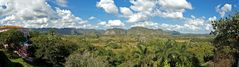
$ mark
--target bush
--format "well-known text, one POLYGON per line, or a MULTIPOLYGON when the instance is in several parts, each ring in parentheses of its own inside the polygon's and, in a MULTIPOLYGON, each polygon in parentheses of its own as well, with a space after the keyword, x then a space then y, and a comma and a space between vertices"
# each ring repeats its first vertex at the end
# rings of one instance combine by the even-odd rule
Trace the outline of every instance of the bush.
POLYGON ((62 67, 64 65, 65 59, 69 55, 75 50, 77 49, 77 46, 73 43, 62 40, 61 38, 57 36, 43 35, 41 36, 32 38, 31 40, 33 41, 33 45, 35 49, 36 53, 35 51, 34 56, 39 60, 45 60, 47 64, 48 63, 49 63, 51 67, 52 65, 55 66, 60 66, 62 67))
POLYGON ((66 67, 110 67, 107 65, 109 65, 106 60, 106 57, 100 56, 94 56, 94 54, 89 52, 87 52, 81 53, 77 51, 75 52, 68 57, 67 60, 65 64, 66 67))

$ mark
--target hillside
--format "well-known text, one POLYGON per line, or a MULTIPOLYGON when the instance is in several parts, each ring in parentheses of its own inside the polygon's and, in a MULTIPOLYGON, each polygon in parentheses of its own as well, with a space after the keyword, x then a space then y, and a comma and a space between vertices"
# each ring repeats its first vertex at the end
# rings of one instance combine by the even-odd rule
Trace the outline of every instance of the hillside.
POLYGON ((53 30, 59 34, 66 35, 178 35, 182 33, 175 31, 168 31, 160 29, 152 29, 141 27, 133 27, 129 29, 127 29, 115 28, 103 30, 89 29, 84 29, 68 28, 34 28, 28 29, 32 31, 47 32, 51 30, 53 30))

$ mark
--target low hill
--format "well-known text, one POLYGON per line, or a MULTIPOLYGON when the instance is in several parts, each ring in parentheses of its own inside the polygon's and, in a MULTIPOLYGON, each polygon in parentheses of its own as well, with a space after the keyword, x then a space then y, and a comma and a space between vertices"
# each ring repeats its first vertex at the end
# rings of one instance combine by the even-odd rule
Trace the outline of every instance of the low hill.
POLYGON ((160 29, 152 29, 141 27, 133 27, 129 29, 127 29, 115 28, 103 30, 89 29, 84 29, 68 28, 32 28, 28 30, 34 31, 45 32, 50 32, 48 31, 53 30, 59 34, 66 35, 179 35, 182 33, 175 31, 167 31, 160 29))
POLYGON ((127 34, 127 30, 118 28, 115 28, 111 29, 107 29, 104 33, 104 35, 126 35, 127 34))

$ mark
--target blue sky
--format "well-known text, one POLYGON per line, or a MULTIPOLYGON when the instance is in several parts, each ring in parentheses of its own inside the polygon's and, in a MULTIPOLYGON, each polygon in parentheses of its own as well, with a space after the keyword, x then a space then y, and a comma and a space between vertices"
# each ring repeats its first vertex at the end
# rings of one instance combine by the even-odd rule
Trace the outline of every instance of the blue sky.
MULTIPOLYGON (((100 9, 96 7, 96 3, 100 1, 98 0, 69 0, 67 9, 71 10, 72 11, 74 15, 79 16, 85 19, 90 18, 88 17, 94 16, 98 18, 98 19, 107 20, 113 19, 117 19, 116 15, 105 13, 103 9, 100 9)), ((215 9, 217 5, 223 5, 227 3, 230 4, 234 4, 232 11, 237 11, 235 10, 239 8, 234 6, 239 6, 239 4, 238 0, 188 0, 188 2, 190 2, 192 4, 193 8, 192 10, 188 10, 184 13, 185 17, 190 17, 192 15, 200 17, 204 16, 208 18, 214 16, 220 18, 220 14, 217 13, 215 9)), ((115 0, 115 4, 118 6, 123 7, 130 7, 131 3, 127 0, 115 0)), ((154 20, 157 21, 161 21, 156 19, 160 19, 160 17, 159 17, 155 17, 154 20)), ((228 14, 230 14, 229 12, 228 14)))
POLYGON ((37 0, 33 2, 30 0, 17 1, 13 2, 12 0, 5 0, 0 2, 0 25, 18 25, 31 28, 34 27, 41 28, 45 27, 68 28, 68 27, 73 28, 88 28, 101 29, 116 28, 114 27, 127 29, 131 27, 139 26, 156 29, 158 28, 168 30, 172 30, 179 31, 185 33, 209 33, 212 29, 211 24, 210 26, 210 21, 219 19, 223 17, 227 17, 227 16, 236 12, 239 8, 239 0, 37 0), (22 5, 26 3, 28 5, 22 5))
MULTIPOLYGON (((68 0, 67 7, 65 8, 71 10, 74 15, 79 16, 85 19, 90 18, 88 17, 94 16, 100 19, 104 20, 106 17, 106 21, 108 19, 114 19, 118 18, 116 17, 112 14, 105 13, 103 9, 100 9, 96 7, 96 3, 100 1, 101 0, 68 0)), ((203 16, 208 17, 215 16, 220 17, 220 16, 216 11, 215 9, 217 5, 223 5, 227 3, 229 4, 233 4, 233 8, 232 11, 236 11, 236 8, 238 11, 238 7, 235 6, 239 6, 239 1, 237 0, 186 0, 192 4, 193 8, 192 10, 187 10, 184 15, 187 17, 190 17, 191 15, 198 16, 203 16)), ((128 1, 130 0, 114 0, 115 4, 120 7, 130 7, 132 4, 128 1)), ((52 7, 61 7, 55 5, 52 7)))

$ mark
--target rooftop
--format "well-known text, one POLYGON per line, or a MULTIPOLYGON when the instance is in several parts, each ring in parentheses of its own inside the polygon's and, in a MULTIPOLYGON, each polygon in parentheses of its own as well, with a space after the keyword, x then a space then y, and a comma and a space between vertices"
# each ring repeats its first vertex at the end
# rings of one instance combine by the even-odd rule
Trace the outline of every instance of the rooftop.
POLYGON ((16 26, 0 26, 0 30, 3 29, 20 29, 24 27, 16 26))

